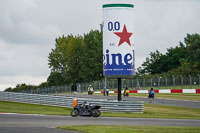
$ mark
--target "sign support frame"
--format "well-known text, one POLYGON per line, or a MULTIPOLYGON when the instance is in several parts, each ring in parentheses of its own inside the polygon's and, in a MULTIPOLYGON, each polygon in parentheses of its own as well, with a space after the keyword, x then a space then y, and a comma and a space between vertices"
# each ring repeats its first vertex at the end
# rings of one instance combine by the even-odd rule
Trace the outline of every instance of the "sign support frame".
POLYGON ((122 82, 121 78, 118 78, 118 101, 121 101, 122 100, 121 93, 121 87, 122 89, 121 82, 122 82))

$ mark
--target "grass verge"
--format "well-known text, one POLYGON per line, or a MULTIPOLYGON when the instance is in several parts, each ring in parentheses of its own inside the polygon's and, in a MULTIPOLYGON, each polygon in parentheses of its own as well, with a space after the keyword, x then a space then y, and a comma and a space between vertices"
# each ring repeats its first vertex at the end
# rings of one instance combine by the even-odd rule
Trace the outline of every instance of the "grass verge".
POLYGON ((106 112, 102 113, 102 116, 109 117, 127 117, 144 118, 161 118, 178 119, 200 119, 200 109, 193 109, 181 107, 170 106, 162 105, 148 104, 144 104, 144 112, 143 114, 133 113, 124 113, 106 112))
MULTIPOLYGON (((173 99, 184 100, 199 101, 200 101, 200 96, 199 92, 198 94, 191 94, 187 93, 189 94, 185 93, 187 94, 181 93, 172 93, 166 94, 162 93, 164 94, 160 93, 156 93, 155 96, 155 98, 166 98, 173 99)), ((143 97, 147 98, 148 96, 148 94, 144 93, 146 94, 142 93, 131 93, 128 95, 132 97, 136 96, 139 97, 143 97)), ((109 94, 112 96, 117 96, 117 94, 109 94)), ((101 95, 103 95, 102 93, 101 95)))
POLYGON ((0 101, 0 112, 18 113, 27 114, 37 114, 54 115, 69 115, 72 109, 70 108, 59 107, 51 106, 42 105, 30 104, 20 103, 12 102, 0 101))
MULTIPOLYGON (((160 118, 179 119, 200 119, 200 109, 193 109, 181 107, 170 106, 160 105, 148 104, 144 104, 144 113, 129 113, 109 112, 102 112, 102 115, 100 116, 107 117, 125 117, 144 118, 160 118)), ((10 102, 0 101, 0 112, 18 113, 29 114, 37 114, 56 115, 70 115, 70 113, 72 109, 70 108, 60 107, 41 105, 30 104, 20 103, 10 102)))
MULTIPOLYGON (((182 94, 176 93, 165 94, 157 93, 159 94, 155 94, 155 98, 168 98, 172 99, 187 100, 196 101, 200 101, 200 94, 188 94, 180 93, 182 94)), ((134 93, 130 93, 130 96, 134 96, 147 97, 147 94, 143 94, 139 93, 141 94, 137 93, 133 94, 134 93)))
POLYGON ((170 126, 171 127, 167 126, 114 126, 96 125, 84 125, 82 126, 75 126, 59 127, 59 128, 68 130, 79 131, 87 133, 146 133, 144 132, 151 133, 199 133, 200 129, 200 127, 190 127, 184 126, 186 127, 172 126, 174 127, 170 126))

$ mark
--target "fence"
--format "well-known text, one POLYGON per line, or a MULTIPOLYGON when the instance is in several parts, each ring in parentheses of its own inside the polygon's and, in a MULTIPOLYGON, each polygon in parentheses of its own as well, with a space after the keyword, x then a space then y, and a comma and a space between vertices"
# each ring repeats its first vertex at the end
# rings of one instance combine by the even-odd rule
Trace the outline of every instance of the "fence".
MULTIPOLYGON (((7 101, 24 103, 39 104, 44 105, 48 105, 64 107, 72 107, 73 105, 73 97, 65 96, 44 95, 36 94, 19 93, 7 92, 0 92, 0 101, 7 101)), ((112 100, 98 99, 79 98, 77 98, 78 100, 78 104, 79 104, 85 101, 90 103, 91 104, 96 104, 101 105, 101 110, 107 112, 126 112, 143 113, 144 111, 144 105, 143 101, 120 101, 120 102, 112 100)))
MULTIPOLYGON (((190 75, 186 77, 182 76, 183 75, 177 76, 173 76, 173 75, 169 77, 159 77, 145 78, 139 77, 141 78, 135 78, 137 77, 130 79, 122 79, 122 88, 124 88, 126 84, 129 88, 130 89, 137 89, 146 90, 150 88, 150 87, 154 87, 156 89, 200 89, 200 75, 194 76, 193 77, 190 75)), ((73 91, 80 92, 78 93, 86 92, 88 87, 90 84, 93 85, 94 89, 97 91, 99 91, 103 89, 106 85, 108 89, 113 90, 111 89, 115 90, 117 87, 117 79, 107 79, 100 81, 96 81, 91 83, 77 84, 76 86, 76 90, 72 90, 72 85, 58 86, 51 87, 45 88, 40 88, 33 90, 27 90, 20 93, 44 94, 62 93, 65 92, 67 93, 71 93, 73 91)))

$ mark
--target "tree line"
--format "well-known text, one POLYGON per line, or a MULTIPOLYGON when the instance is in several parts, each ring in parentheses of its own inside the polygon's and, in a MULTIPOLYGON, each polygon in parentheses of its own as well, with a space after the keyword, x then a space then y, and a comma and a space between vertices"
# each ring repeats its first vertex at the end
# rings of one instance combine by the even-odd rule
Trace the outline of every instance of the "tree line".
POLYGON ((198 34, 187 34, 187 35, 184 39, 184 43, 180 41, 179 45, 174 48, 169 48, 165 54, 160 53, 157 49, 155 52, 150 52, 150 57, 147 57, 142 66, 137 69, 138 75, 159 75, 157 74, 164 75, 181 75, 185 76, 192 75, 196 75, 200 73, 200 35, 198 34))
MULTIPOLYGON (((75 36, 71 35, 65 36, 64 35, 55 39, 55 48, 50 51, 48 58, 48 65, 51 70, 50 74, 47 79, 47 82, 42 83, 38 86, 22 84, 18 84, 15 88, 8 88, 4 91, 22 91, 26 89, 33 89, 45 87, 64 85, 69 84, 73 84, 91 82, 101 80, 103 79, 103 46, 103 42, 102 33, 97 30, 91 30, 90 32, 81 36, 82 35, 75 36)), ((144 62, 143 62, 142 66, 137 69, 137 74, 133 77, 144 76, 150 76, 184 75, 195 75, 200 73, 200 34, 187 34, 184 39, 184 43, 180 42, 178 46, 169 48, 166 53, 160 53, 157 49, 155 52, 151 52, 144 62)))

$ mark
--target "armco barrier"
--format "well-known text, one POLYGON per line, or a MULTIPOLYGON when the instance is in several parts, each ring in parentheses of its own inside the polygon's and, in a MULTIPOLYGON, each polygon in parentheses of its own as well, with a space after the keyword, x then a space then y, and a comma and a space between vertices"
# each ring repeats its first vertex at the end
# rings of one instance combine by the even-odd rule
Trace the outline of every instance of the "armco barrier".
POLYGON ((49 105, 65 107, 72 107, 72 99, 73 99, 72 97, 62 96, 45 95, 32 94, 22 93, 5 92, 0 92, 0 100, 3 101, 9 101, 13 102, 28 103, 34 104, 49 105))
MULTIPOLYGON (((4 92, 0 92, 0 101, 7 101, 23 103, 39 104, 44 105, 49 105, 63 107, 73 107, 73 97, 65 96, 46 95, 32 94, 22 93, 4 92)), ((96 104, 101 105, 101 110, 107 112, 128 112, 143 113, 144 111, 144 105, 143 101, 133 101, 135 102, 129 101, 120 101, 100 99, 76 98, 78 100, 78 104, 82 103, 85 101, 91 104, 92 105, 96 104)))
POLYGON ((98 99, 99 100, 95 99, 90 99, 78 98, 78 104, 85 102, 83 101, 88 101, 91 105, 95 105, 96 104, 101 105, 102 112, 103 111, 112 112, 110 111, 117 112, 128 112, 143 113, 144 111, 144 102, 142 101, 122 101, 112 100, 100 99, 102 100, 98 99))

